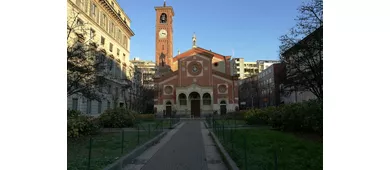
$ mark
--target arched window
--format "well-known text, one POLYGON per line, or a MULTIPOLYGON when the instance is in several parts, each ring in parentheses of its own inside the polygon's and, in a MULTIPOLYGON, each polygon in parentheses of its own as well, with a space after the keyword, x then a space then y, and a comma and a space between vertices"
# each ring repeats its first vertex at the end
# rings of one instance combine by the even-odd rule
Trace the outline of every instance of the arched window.
POLYGON ((211 97, 209 93, 205 93, 204 95, 203 93, 203 105, 211 105, 211 97))
POLYGON ((226 105, 226 101, 223 100, 219 103, 222 105, 226 105))
POLYGON ((167 21, 167 15, 164 13, 162 13, 160 17, 160 23, 166 23, 167 21))
POLYGON ((182 93, 180 94, 179 95, 179 101, 180 105, 187 105, 187 102, 186 95, 182 93))
POLYGON ((171 102, 169 101, 165 103, 167 104, 165 105, 170 106, 171 104, 171 102))

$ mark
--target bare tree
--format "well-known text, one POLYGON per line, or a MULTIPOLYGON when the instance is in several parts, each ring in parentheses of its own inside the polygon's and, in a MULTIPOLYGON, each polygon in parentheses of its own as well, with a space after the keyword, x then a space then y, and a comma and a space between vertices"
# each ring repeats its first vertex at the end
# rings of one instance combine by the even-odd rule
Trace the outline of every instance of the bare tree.
POLYGON ((280 47, 281 60, 286 66, 286 76, 283 82, 284 89, 284 93, 288 95, 293 91, 309 90, 311 92, 320 100, 322 100, 323 94, 323 57, 322 53, 323 49, 323 36, 322 32, 323 22, 323 0, 312 0, 299 7, 300 15, 296 18, 297 23, 296 26, 291 29, 289 33, 280 37, 281 44, 280 47))
POLYGON ((91 99, 100 101, 101 96, 100 87, 104 84, 105 80, 105 64, 105 50, 98 50, 98 45, 90 39, 86 40, 86 35, 88 34, 88 30, 86 27, 87 23, 83 23, 78 16, 79 14, 74 12, 73 15, 68 17, 67 28, 67 96, 70 96, 74 94, 81 94, 85 97, 91 99))

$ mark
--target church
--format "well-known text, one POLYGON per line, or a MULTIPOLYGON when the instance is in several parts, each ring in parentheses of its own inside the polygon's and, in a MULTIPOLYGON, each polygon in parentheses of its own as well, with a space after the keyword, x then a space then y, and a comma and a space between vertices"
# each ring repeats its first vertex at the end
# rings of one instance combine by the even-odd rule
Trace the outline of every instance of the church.
POLYGON ((212 51, 197 46, 195 33, 192 38, 192 48, 182 53, 179 52, 178 56, 173 56, 173 19, 174 13, 173 8, 164 2, 163 6, 155 7, 156 15, 156 35, 155 58, 157 71, 154 77, 155 92, 154 103, 154 111, 157 116, 167 116, 178 115, 182 117, 203 117, 212 114, 223 115, 238 109, 238 76, 232 76, 230 68, 231 56, 225 56, 212 51))

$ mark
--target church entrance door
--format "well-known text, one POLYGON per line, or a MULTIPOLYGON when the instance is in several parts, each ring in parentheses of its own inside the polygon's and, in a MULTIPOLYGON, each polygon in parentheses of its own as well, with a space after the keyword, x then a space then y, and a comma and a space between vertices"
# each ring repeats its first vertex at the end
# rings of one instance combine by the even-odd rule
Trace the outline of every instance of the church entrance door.
POLYGON ((172 109, 171 103, 169 100, 166 104, 166 117, 171 117, 172 109))
POLYGON ((189 94, 189 98, 191 102, 191 116, 196 117, 200 117, 200 97, 199 93, 195 92, 193 92, 189 94))
POLYGON ((226 102, 225 101, 221 101, 220 104, 220 111, 221 115, 226 115, 226 102))
POLYGON ((192 100, 191 103, 191 112, 192 112, 191 114, 195 117, 200 117, 200 100, 192 100))

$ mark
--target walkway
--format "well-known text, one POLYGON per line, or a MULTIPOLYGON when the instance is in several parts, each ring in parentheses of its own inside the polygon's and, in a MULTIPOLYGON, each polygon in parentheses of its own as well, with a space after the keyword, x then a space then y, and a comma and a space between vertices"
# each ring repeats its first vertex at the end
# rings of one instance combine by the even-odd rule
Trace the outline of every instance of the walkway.
POLYGON ((133 170, 137 169, 146 170, 218 170, 223 170, 227 169, 221 160, 222 160, 211 138, 208 134, 208 130, 204 127, 203 121, 185 121, 182 126, 178 126, 179 129, 174 129, 161 140, 159 144, 160 146, 150 148, 137 158, 129 169, 133 170))

